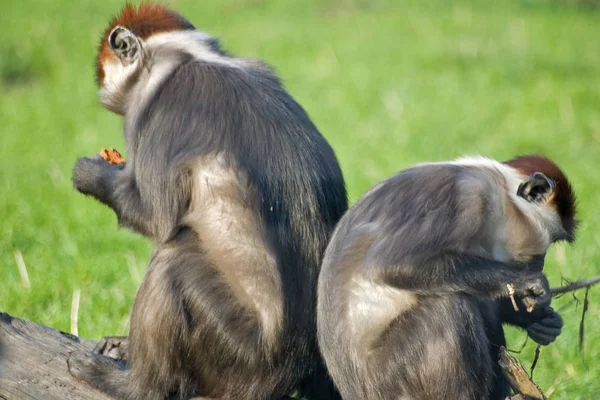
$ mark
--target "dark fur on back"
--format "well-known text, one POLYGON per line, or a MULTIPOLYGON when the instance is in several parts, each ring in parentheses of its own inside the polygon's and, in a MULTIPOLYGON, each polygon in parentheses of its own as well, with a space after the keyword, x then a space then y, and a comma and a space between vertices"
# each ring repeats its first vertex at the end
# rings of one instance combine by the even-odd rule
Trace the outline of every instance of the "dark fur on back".
MULTIPOLYGON (((257 199, 247 199, 260 215, 266 230, 268 241, 276 255, 283 279, 286 316, 284 358, 290 360, 292 365, 285 367, 278 364, 277 369, 283 371, 290 367, 303 368, 297 361, 315 356, 313 309, 318 269, 329 235, 346 208, 346 195, 340 170, 329 146, 297 103, 290 98, 274 77, 257 71, 253 74, 238 70, 217 67, 196 62, 189 62, 179 67, 159 91, 140 118, 142 131, 150 149, 163 143, 175 144, 164 149, 165 162, 184 162, 186 154, 198 155, 222 152, 224 156, 257 193, 257 199), (188 101, 195 96, 195 102, 188 101)), ((250 352, 235 355, 241 359, 251 359, 258 337, 238 337, 232 339, 238 349, 243 342, 250 352)), ((257 359, 256 364, 246 369, 238 366, 231 372, 232 376, 247 374, 250 382, 262 363, 273 361, 257 359)), ((144 147, 139 147, 138 160, 143 163, 157 162, 152 152, 144 154, 144 147)), ((227 301, 214 300, 210 313, 226 313, 227 301)), ((223 338, 217 335, 212 340, 206 339, 206 348, 219 347, 223 338)), ((224 357, 228 352, 215 354, 217 360, 226 365, 232 361, 224 357)), ((292 373, 288 379, 305 374, 299 370, 292 373)), ((251 333, 253 329, 239 329, 240 334, 251 333)), ((279 373, 272 367, 268 374, 275 376, 279 373)), ((153 193, 149 197, 158 197, 161 193, 153 193)), ((151 174, 148 179, 155 179, 157 175, 151 174)))
MULTIPOLYGON (((347 208, 346 191, 341 171, 332 150, 301 107, 291 98, 266 66, 255 62, 239 68, 184 58, 182 62, 158 88, 148 104, 133 118, 125 121, 129 161, 123 171, 88 161, 75 167, 74 183, 81 192, 93 195, 116 211, 121 225, 129 227, 155 240, 158 244, 133 306, 131 325, 128 370, 121 370, 97 355, 71 359, 70 367, 74 375, 120 398, 137 399, 158 399, 171 392, 179 397, 201 396, 223 399, 276 400, 295 389, 312 399, 332 399, 337 397, 324 369, 317 349, 315 311, 317 278, 323 253, 335 224, 347 208), (228 240, 227 232, 200 231, 192 217, 203 217, 202 208, 213 204, 198 204, 197 177, 205 162, 214 159, 225 160, 222 169, 236 171, 225 197, 215 194, 217 200, 232 199, 245 214, 257 216, 259 223, 253 228, 257 238, 264 238, 267 253, 274 258, 282 290, 283 325, 274 338, 269 338, 258 313, 244 302, 243 291, 227 278, 227 273, 205 243, 215 236, 228 240)), ((267 276, 266 267, 245 265, 241 259, 236 272, 252 266, 267 276)))
MULTIPOLYGON (((304 305, 314 299, 313 286, 298 284, 302 282, 315 282, 320 261, 333 227, 346 209, 346 196, 342 175, 332 150, 302 109, 283 89, 275 77, 256 70, 250 72, 191 61, 179 67, 158 91, 139 119, 140 124, 136 131, 144 132, 144 143, 137 146, 137 159, 147 171, 150 163, 159 164, 152 173, 145 173, 151 181, 170 164, 187 163, 191 155, 219 153, 240 173, 239 178, 256 192, 256 198, 248 198, 249 206, 255 207, 264 224, 269 242, 276 253, 283 274, 290 277, 284 281, 286 298, 295 299, 287 304, 290 322, 296 323, 299 315, 306 314, 301 323, 304 329, 312 314, 304 305), (164 143, 168 143, 162 154, 156 159, 155 149, 164 143)), ((149 197, 158 197, 161 193, 151 193, 149 197)))

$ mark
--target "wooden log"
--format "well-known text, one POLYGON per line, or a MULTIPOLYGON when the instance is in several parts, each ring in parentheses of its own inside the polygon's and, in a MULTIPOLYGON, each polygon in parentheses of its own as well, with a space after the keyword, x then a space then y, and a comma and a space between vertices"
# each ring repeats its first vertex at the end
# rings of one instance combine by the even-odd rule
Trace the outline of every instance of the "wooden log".
POLYGON ((75 350, 92 351, 97 342, 77 337, 42 325, 12 317, 5 313, 0 313, 0 340, 4 348, 2 358, 0 362, 0 399, 7 400, 36 400, 40 399, 49 400, 108 400, 112 398, 73 378, 69 373, 66 362, 70 352, 75 350))
POLYGON ((507 350, 503 347, 501 347, 499 353, 499 364, 505 377, 509 383, 516 395, 510 398, 513 400, 521 399, 542 400, 546 400, 546 397, 538 386, 533 381, 526 372, 515 357, 509 354, 507 350))
MULTIPOLYGON (((112 398, 73 378, 67 369, 67 360, 71 351, 92 351, 98 342, 82 338, 38 324, 13 317, 5 313, 0 313, 0 400, 111 400, 112 398)), ((505 348, 501 348, 499 363, 516 395, 509 399, 516 400, 546 400, 545 396, 530 378, 515 358, 508 354, 505 348)))

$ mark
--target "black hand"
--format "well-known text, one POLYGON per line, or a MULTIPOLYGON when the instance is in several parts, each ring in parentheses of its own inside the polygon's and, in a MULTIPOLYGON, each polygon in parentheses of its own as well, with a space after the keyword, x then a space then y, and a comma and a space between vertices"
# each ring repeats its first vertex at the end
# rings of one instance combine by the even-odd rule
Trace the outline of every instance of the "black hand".
POLYGON ((561 332, 563 321, 560 315, 550 307, 546 307, 543 311, 544 317, 530 324, 527 328, 528 335, 535 341, 540 344, 545 345, 552 343, 561 332))
POLYGON ((111 196, 116 176, 116 173, 119 169, 113 166, 100 157, 88 158, 83 157, 77 160, 73 170, 73 186, 80 192, 87 195, 92 195, 102 202, 108 204, 111 196))

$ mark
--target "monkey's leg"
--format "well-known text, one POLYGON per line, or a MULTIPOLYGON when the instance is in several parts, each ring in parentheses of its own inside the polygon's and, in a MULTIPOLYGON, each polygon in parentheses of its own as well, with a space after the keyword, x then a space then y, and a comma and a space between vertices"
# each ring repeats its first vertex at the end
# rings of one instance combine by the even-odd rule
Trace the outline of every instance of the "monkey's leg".
POLYGON ((357 395, 346 400, 384 400, 391 399, 446 400, 488 400, 494 385, 493 362, 488 348, 486 332, 478 306, 467 296, 423 296, 415 306, 401 315, 388 326, 380 332, 374 342, 360 350, 365 360, 365 364, 351 369, 361 371, 359 375, 347 378, 352 385, 360 385, 365 396, 360 396, 361 390, 353 390, 357 395), (374 392, 371 388, 379 389, 374 392))
POLYGON ((263 338, 259 321, 255 313, 242 306, 218 271, 212 267, 210 262, 199 248, 196 235, 191 235, 157 248, 134 303, 131 320, 129 365, 135 385, 141 393, 151 386, 155 392, 176 393, 181 400, 194 396, 242 400, 271 400, 280 398, 287 390, 277 393, 281 389, 278 375, 285 372, 273 359, 272 353, 262 344, 263 338))
MULTIPOLYGON (((186 345, 187 334, 183 332, 184 318, 178 318, 178 311, 166 282, 154 282, 154 278, 165 280, 163 276, 154 274, 151 265, 136 298, 132 320, 132 338, 127 362, 114 360, 100 354, 77 352, 72 354, 68 360, 69 371, 76 378, 86 382, 95 388, 118 399, 137 400, 162 400, 179 387, 195 386, 182 374, 181 365, 186 363, 181 347, 186 345), (144 326, 135 323, 135 314, 148 324, 144 326), (152 301, 144 297, 144 293, 152 297, 152 301), (136 313, 136 306, 143 308, 136 313), (151 291, 156 288, 160 291, 151 291)), ((194 394, 192 389, 182 399, 194 394)))
POLYGON ((198 396, 219 399, 252 400, 270 400, 279 399, 293 388, 294 376, 269 345, 279 347, 279 343, 265 344, 261 323, 256 312, 244 306, 199 246, 200 240, 192 231, 185 235, 181 235, 156 249, 138 292, 132 309, 128 366, 130 373, 128 383, 132 398, 148 399, 161 398, 170 393, 177 395, 177 400, 198 396))
POLYGON ((173 241, 156 248, 132 308, 129 353, 126 371, 116 367, 112 360, 96 354, 74 357, 70 362, 70 370, 73 375, 88 382, 93 386, 118 398, 158 400, 175 393, 178 399, 187 399, 193 396, 242 400, 269 400, 278 399, 291 389, 294 382, 293 375, 276 356, 276 352, 263 343, 263 334, 257 314, 242 306, 222 276, 212 265, 199 246, 199 238, 193 233, 176 237, 173 241))

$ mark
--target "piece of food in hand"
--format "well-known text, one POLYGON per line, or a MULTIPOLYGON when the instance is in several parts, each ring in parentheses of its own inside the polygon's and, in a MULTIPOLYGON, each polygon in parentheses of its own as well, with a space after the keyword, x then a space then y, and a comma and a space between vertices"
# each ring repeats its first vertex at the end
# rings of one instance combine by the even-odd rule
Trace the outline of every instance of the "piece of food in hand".
POLYGON ((100 156, 105 160, 111 164, 114 165, 119 165, 125 163, 125 160, 118 151, 113 148, 109 148, 108 150, 104 148, 102 148, 100 152, 100 156))

